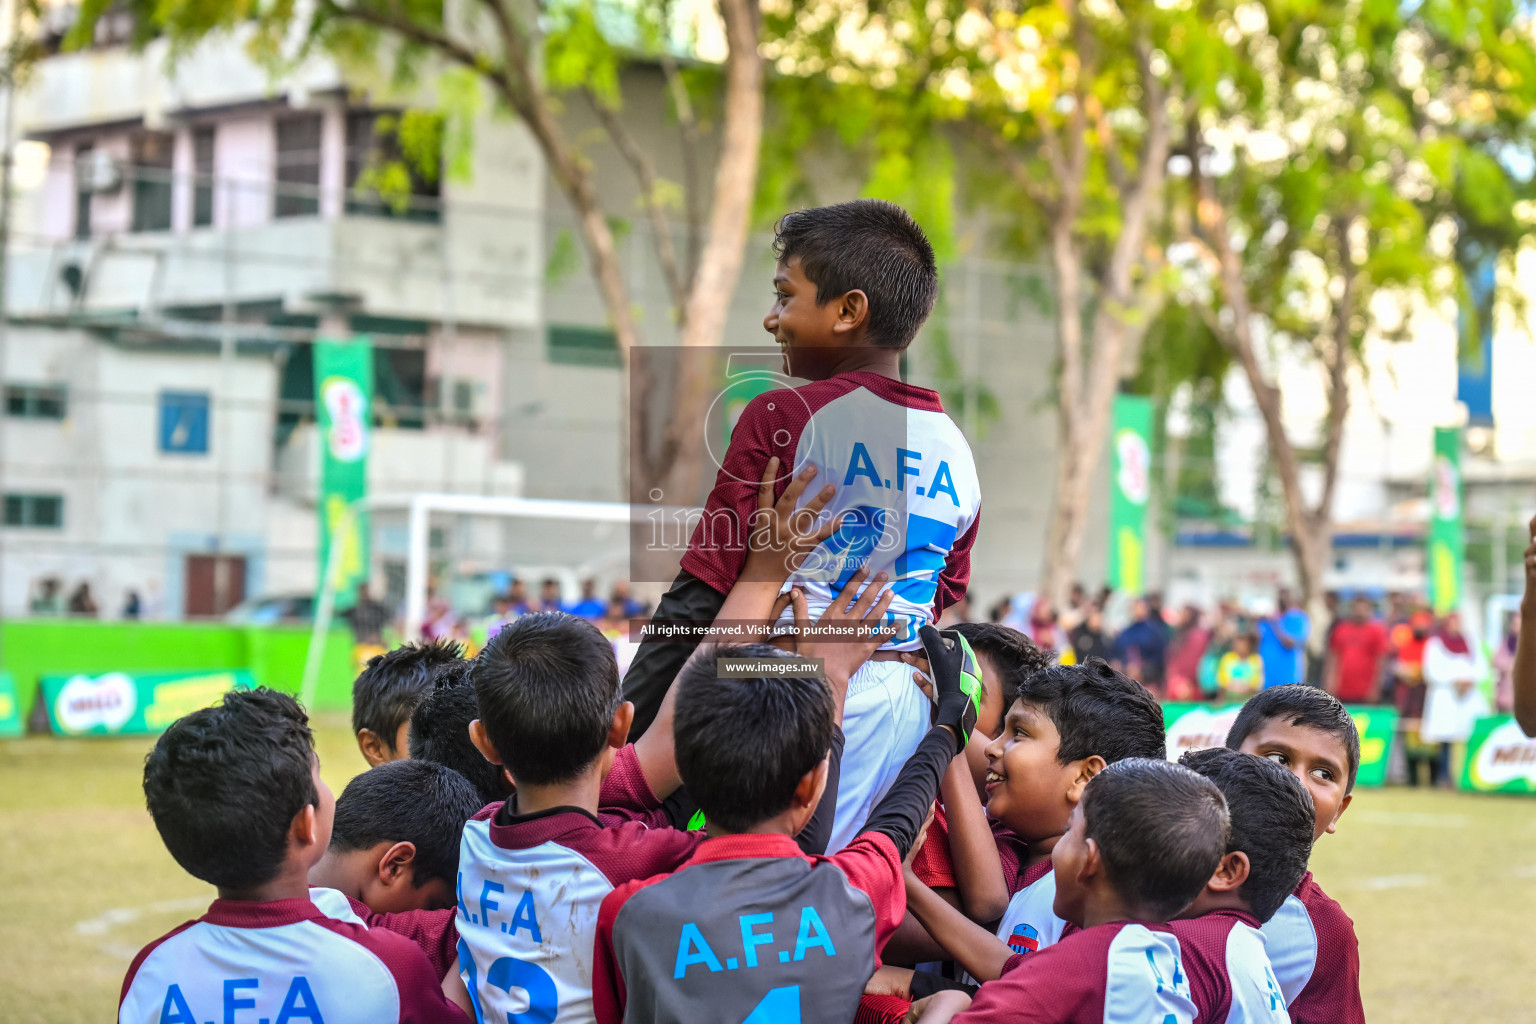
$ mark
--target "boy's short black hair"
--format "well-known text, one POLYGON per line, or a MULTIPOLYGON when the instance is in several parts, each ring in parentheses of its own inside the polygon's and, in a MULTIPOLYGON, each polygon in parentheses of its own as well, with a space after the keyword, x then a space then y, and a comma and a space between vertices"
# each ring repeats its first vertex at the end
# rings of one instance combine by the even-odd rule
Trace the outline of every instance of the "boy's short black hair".
POLYGON ((1227 848, 1229 817, 1223 794, 1211 780, 1160 758, 1137 758, 1118 761, 1099 773, 1086 785, 1081 803, 1086 837, 1096 841, 1110 882, 1123 898, 1155 911, 1158 921, 1167 921, 1191 903, 1206 886, 1227 848))
POLYGON ((468 727, 470 723, 479 717, 478 704, 471 677, 471 661, 460 661, 440 667, 434 678, 435 688, 425 696, 412 714, 409 738, 410 755, 412 759, 441 764, 457 772, 469 781, 480 795, 482 806, 506 797, 502 768, 488 761, 469 738, 468 727))
POLYGON ((820 306, 853 290, 863 290, 869 301, 869 338, 879 347, 902 351, 909 345, 934 308, 937 292, 937 266, 932 246, 914 219, 901 207, 884 200, 862 199, 788 213, 777 223, 773 251, 780 262, 798 257, 803 275, 817 287, 816 303, 820 306))
POLYGON ((368 728, 392 750, 400 725, 409 719, 416 705, 431 688, 435 669, 456 660, 462 660, 463 646, 451 640, 435 640, 426 642, 405 644, 384 654, 373 656, 354 681, 352 691, 352 724, 354 735, 368 728))
POLYGON ((413 885, 419 887, 436 878, 456 884, 463 824, 484 805, 474 787, 462 775, 442 765, 425 761, 403 760, 378 765, 352 779, 337 800, 330 848, 343 853, 367 849, 379 843, 411 842, 416 848, 412 872, 413 885))
POLYGON ((582 773, 604 750, 616 710, 622 701, 617 663, 610 641, 590 622, 567 613, 553 611, 528 614, 503 627, 477 656, 471 670, 481 721, 491 742, 516 783, 542 785, 568 782, 582 773))
POLYGON ((1248 700, 1242 707, 1227 736, 1226 746, 1235 750, 1267 721, 1282 720, 1289 725, 1315 729, 1333 735, 1345 750, 1348 774, 1346 792, 1352 791, 1357 775, 1360 759, 1360 743, 1358 731, 1352 717, 1341 701, 1325 691, 1304 683, 1290 683, 1265 689, 1248 700))
POLYGON ((1080 665, 1052 665, 1021 682, 1017 698, 1044 710, 1061 734, 1057 760, 1062 765, 1097 754, 1110 764, 1126 758, 1157 758, 1166 756, 1166 731, 1161 707, 1146 688, 1099 658, 1090 658, 1080 665))
POLYGON ((1035 674, 1051 666, 1055 659, 1055 651, 1041 647, 1019 630, 998 623, 962 622, 953 627, 967 640, 975 652, 986 655, 1000 675, 997 684, 1002 696, 1004 713, 1015 701, 1024 682, 1035 674))
POLYGON ((716 678, 716 658, 793 659, 797 657, 769 644, 719 647, 689 661, 678 676, 674 726, 676 764, 685 787, 712 824, 732 832, 743 832, 789 809, 800 779, 828 755, 834 736, 832 692, 824 679, 811 675, 786 677, 770 676, 716 678))
POLYGON ((158 739, 145 761, 143 786, 148 809, 167 848, 178 864, 194 877, 221 888, 243 890, 267 883, 281 873, 287 854, 291 821, 308 805, 319 805, 312 774, 315 764, 313 737, 304 712, 292 696, 265 688, 230 690, 219 704, 190 713, 173 723, 158 739))
POLYGON ((1310 794, 1300 780, 1273 761, 1222 747, 1186 751, 1177 762, 1216 783, 1226 800, 1231 823, 1227 852, 1244 852, 1250 863, 1249 877, 1239 891, 1261 923, 1270 919, 1300 882, 1307 868, 1314 839, 1315 808, 1310 794))

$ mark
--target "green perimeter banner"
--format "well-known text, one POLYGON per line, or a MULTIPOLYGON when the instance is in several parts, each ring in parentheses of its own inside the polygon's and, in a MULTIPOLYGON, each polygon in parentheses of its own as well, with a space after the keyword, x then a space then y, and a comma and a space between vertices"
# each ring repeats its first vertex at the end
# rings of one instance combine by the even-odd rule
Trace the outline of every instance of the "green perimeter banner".
MULTIPOLYGON (((1162 705, 1167 733, 1167 757, 1174 762, 1184 751, 1223 746, 1242 704, 1216 705, 1170 702, 1162 705)), ((1347 706, 1361 737, 1361 762, 1357 776, 1357 786, 1377 787, 1384 784, 1391 746, 1397 730, 1398 714, 1394 708, 1377 706, 1347 706)))
POLYGON ((1459 783, 1463 790, 1486 792, 1517 793, 1536 793, 1536 740, 1526 736, 1512 717, 1505 715, 1479 719, 1466 746, 1466 755, 1459 783))
POLYGON ((319 577, 323 589, 328 566, 335 570, 330 582, 335 592, 335 608, 348 609, 355 603, 357 585, 366 581, 369 563, 369 525, 367 513, 355 503, 367 495, 367 463, 371 440, 371 395, 373 379, 373 349, 366 337, 343 341, 320 339, 314 346, 314 368, 318 424, 323 449, 319 509, 319 577), (342 545, 335 563, 331 566, 331 545, 342 545))
POLYGON ((21 736, 24 732, 24 720, 22 715, 19 697, 14 679, 9 672, 0 671, 0 739, 21 736))
POLYGON ((137 673, 113 672, 97 675, 48 675, 41 678, 42 695, 53 732, 66 736, 156 734, 184 715, 217 702, 231 688, 251 688, 255 682, 247 670, 212 672, 137 673))
POLYGON ((1108 581, 1115 590, 1134 595, 1142 593, 1145 587, 1145 551, 1146 519, 1150 497, 1153 402, 1146 396, 1118 395, 1114 398, 1111 449, 1111 514, 1108 562, 1108 581))
POLYGON ((1458 607, 1460 602, 1460 583, 1465 552, 1462 507, 1461 452, 1462 433, 1460 428, 1436 428, 1434 436, 1434 458, 1429 490, 1431 517, 1426 567, 1430 602, 1436 614, 1443 614, 1458 607))

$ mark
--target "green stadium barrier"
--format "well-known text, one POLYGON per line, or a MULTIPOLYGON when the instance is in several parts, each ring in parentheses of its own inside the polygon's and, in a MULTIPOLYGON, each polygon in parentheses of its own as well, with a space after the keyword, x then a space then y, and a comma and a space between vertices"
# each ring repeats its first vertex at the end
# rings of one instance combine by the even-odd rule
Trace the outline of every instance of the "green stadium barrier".
POLYGON ((81 674, 44 676, 41 681, 41 693, 53 732, 63 736, 158 734, 185 714, 216 703, 230 688, 249 688, 254 685, 252 674, 244 669, 209 673, 138 673, 112 672, 97 676, 81 674))
MULTIPOLYGON (((112 673, 145 674, 203 674, 244 670, 256 684, 297 694, 301 683, 311 630, 303 626, 242 626, 212 623, 106 622, 63 619, 0 620, 0 670, 10 674, 21 713, 37 699, 43 677, 84 675, 94 677, 112 673)), ((349 710, 353 672, 351 634, 342 628, 329 633, 312 711, 349 710)))
POLYGON ((1479 719, 1467 744, 1459 780, 1460 788, 1467 791, 1509 793, 1536 793, 1536 740, 1526 736, 1511 715, 1501 715, 1479 719))
POLYGON ((0 671, 0 738, 14 737, 22 735, 24 731, 24 721, 21 710, 21 704, 14 680, 9 672, 0 671))
MULTIPOLYGON (((1242 704, 1215 705, 1196 703, 1169 702, 1162 705, 1167 729, 1167 757, 1175 761, 1184 751, 1223 745, 1242 704)), ((1376 787, 1384 784, 1391 750, 1397 731, 1398 714, 1394 708, 1375 706, 1347 706, 1360 734, 1361 759, 1356 782, 1357 786, 1376 787)))

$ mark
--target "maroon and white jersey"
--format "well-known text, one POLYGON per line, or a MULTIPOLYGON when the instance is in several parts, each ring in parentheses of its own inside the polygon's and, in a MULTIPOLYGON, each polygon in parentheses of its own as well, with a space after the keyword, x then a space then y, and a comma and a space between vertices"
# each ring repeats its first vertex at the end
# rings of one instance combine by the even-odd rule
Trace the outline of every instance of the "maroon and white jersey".
MULTIPOLYGON (((949 841, 949 829, 943 805, 938 805, 923 844, 913 859, 912 869, 917 878, 931 888, 954 888, 958 887, 949 841)), ((989 818, 988 822, 1003 870, 1005 887, 1011 896, 1028 884, 1024 867, 1025 845, 1016 835, 999 821, 989 818)))
POLYGON ((1286 1024, 1290 1021, 1282 992, 1270 965, 1258 919, 1249 913, 1233 910, 1218 910, 1193 919, 1170 922, 1170 926, 1180 942, 1183 966, 1189 978, 1192 998, 1199 1010, 1201 1024, 1286 1024))
MULTIPOLYGON (((799 502, 806 505, 827 482, 839 488, 825 514, 846 516, 841 529, 813 552, 790 582, 805 590, 810 616, 815 620, 858 567, 890 573, 895 595, 885 620, 899 631, 887 649, 918 649, 918 629, 965 594, 980 511, 980 487, 972 455, 962 432, 945 413, 938 393, 871 372, 851 372, 798 387, 766 392, 749 401, 736 422, 714 486, 680 567, 724 594, 740 576, 762 473, 770 457, 778 456, 782 468, 776 495, 808 464, 820 471, 799 502)), ((780 622, 792 625, 791 611, 780 622)))
POLYGON ((1025 958, 1000 978, 983 984, 969 1009, 954 1018, 955 1024, 1191 1024, 1198 1015, 1181 961, 1180 941, 1166 925, 1119 922, 1076 931, 1049 947, 1025 958))
POLYGON ((377 913, 362 902, 335 889, 310 887, 310 900, 328 917, 373 928, 381 928, 409 939, 421 949, 440 978, 457 967, 457 933, 454 923, 455 911, 451 909, 377 913))
POLYGON ((1059 942, 1072 926, 1054 912, 1056 882, 1052 862, 1048 859, 1024 870, 1020 877, 1021 887, 1013 895, 995 933, 1012 951, 1004 969, 1005 973, 1036 953, 1059 942))
POLYGON ((205 1024, 209 1021, 267 1021, 271 1024, 324 1020, 327 1024, 465 1024, 464 1014, 444 998, 440 980, 417 945, 399 935, 328 917, 307 898, 263 902, 216 900, 202 918, 186 923, 144 948, 130 966, 122 987, 118 1024, 205 1024))
POLYGON ((891 837, 869 830, 833 856, 806 856, 790 836, 779 834, 742 834, 711 838, 676 872, 618 887, 603 901, 594 952, 593 1007, 598 1023, 692 1024, 699 1021, 766 1022, 852 1021, 869 977, 879 965, 879 953, 906 913, 900 852, 891 837))
POLYGON ((577 808, 558 808, 527 815, 513 814, 511 797, 506 804, 491 805, 466 824, 461 845, 457 914, 459 968, 479 1020, 522 1020, 564 1024, 592 1019, 592 951, 600 904, 615 886, 675 869, 693 853, 703 836, 632 821, 607 827, 599 818, 577 808))
POLYGON ((1309 871, 1277 913, 1262 926, 1272 967, 1287 1003, 1291 1019, 1296 1024, 1364 1024, 1365 1018, 1360 992, 1360 972, 1358 943, 1352 922, 1339 904, 1324 893, 1309 871))

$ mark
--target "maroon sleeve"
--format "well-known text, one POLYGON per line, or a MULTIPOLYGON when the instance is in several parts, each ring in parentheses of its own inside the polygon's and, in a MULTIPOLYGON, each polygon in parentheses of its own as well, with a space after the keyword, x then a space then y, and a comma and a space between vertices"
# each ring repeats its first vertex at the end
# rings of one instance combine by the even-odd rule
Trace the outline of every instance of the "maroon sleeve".
POLYGON ((147 957, 160 945, 199 922, 197 918, 183 923, 164 935, 143 947, 132 961, 125 975, 120 992, 119 1005, 120 1009, 132 984, 136 977, 138 971, 147 957))
POLYGON ((861 998, 860 1003, 853 1020, 853 1024, 903 1024, 911 1005, 910 1001, 896 996, 864 994, 861 998))
POLYGON ((393 977, 397 988, 400 1008, 399 1024, 466 1024, 467 1019, 461 1010, 447 999, 442 990, 442 975, 436 975, 422 950, 412 941, 387 929, 374 930, 348 922, 321 917, 314 919, 315 923, 357 943, 376 955, 393 977))
POLYGON ((778 456, 786 470, 775 486, 775 499, 787 488, 801 433, 816 409, 859 385, 851 381, 836 378, 792 389, 769 391, 752 399, 743 410, 733 430, 702 517, 681 560, 681 568, 724 595, 736 583, 745 560, 747 530, 757 509, 757 489, 769 457, 778 456))
POLYGON ((845 874, 851 884, 869 897, 875 913, 876 923, 875 950, 877 957, 904 917, 906 910, 902 860, 895 843, 884 832, 863 832, 842 850, 828 858, 845 874))
POLYGON ((1076 941, 1063 941, 1023 957, 1024 962, 981 987, 969 1009, 952 1019, 957 1024, 1058 1024, 1063 1021, 1102 1020, 1103 1011, 1107 945, 1116 931, 1107 928, 1104 934, 1080 933, 1076 941))
POLYGON ((979 530, 980 512, 978 508, 977 514, 970 527, 955 543, 946 557, 944 568, 941 572, 935 598, 935 617, 965 596, 968 587, 970 572, 970 554, 979 530))
POLYGON ((669 823, 661 801, 656 797, 644 775, 633 743, 627 743, 616 753, 613 765, 600 790, 598 816, 604 825, 611 826, 630 821, 642 822, 652 828, 668 827, 669 823))
POLYGON ((911 865, 914 875, 930 888, 954 888, 958 886, 949 845, 947 821, 942 805, 936 805, 934 819, 930 824, 923 844, 915 856, 911 865))
POLYGON ((993 834, 1003 871, 1005 884, 1010 898, 1028 884, 1024 879, 1023 861, 1025 853, 1025 845, 1014 833, 994 823, 993 834))
POLYGON ((381 928, 407 938, 420 948, 440 979, 456 967, 458 936, 455 921, 455 910, 451 908, 440 910, 418 910, 390 913, 375 913, 363 903, 348 897, 354 911, 371 928, 381 928))
POLYGON ((601 903, 594 939, 592 982, 593 1013, 597 1024, 622 1024, 627 998, 627 990, 616 960, 613 938, 614 925, 619 911, 627 900, 647 883, 634 880, 611 891, 601 903))
POLYGON ((1298 893, 1310 916, 1317 937, 1317 957, 1313 972, 1307 984, 1288 1007, 1293 1024, 1364 1024, 1365 1018, 1360 991, 1360 968, 1358 943, 1352 922, 1341 906, 1313 882, 1298 893))
POLYGON ((640 822, 629 822, 620 825, 591 831, 583 835, 580 842, 570 841, 566 844, 586 858, 595 866, 617 887, 631 881, 672 872, 691 856, 703 838, 703 834, 667 828, 652 829, 640 822))
POLYGON ((1189 982, 1191 998, 1199 1012, 1199 1019, 1206 1021, 1225 1021, 1231 1008, 1232 988, 1226 962, 1226 946, 1234 921, 1230 917, 1207 915, 1197 918, 1170 922, 1169 926, 1179 940, 1182 965, 1189 982))

